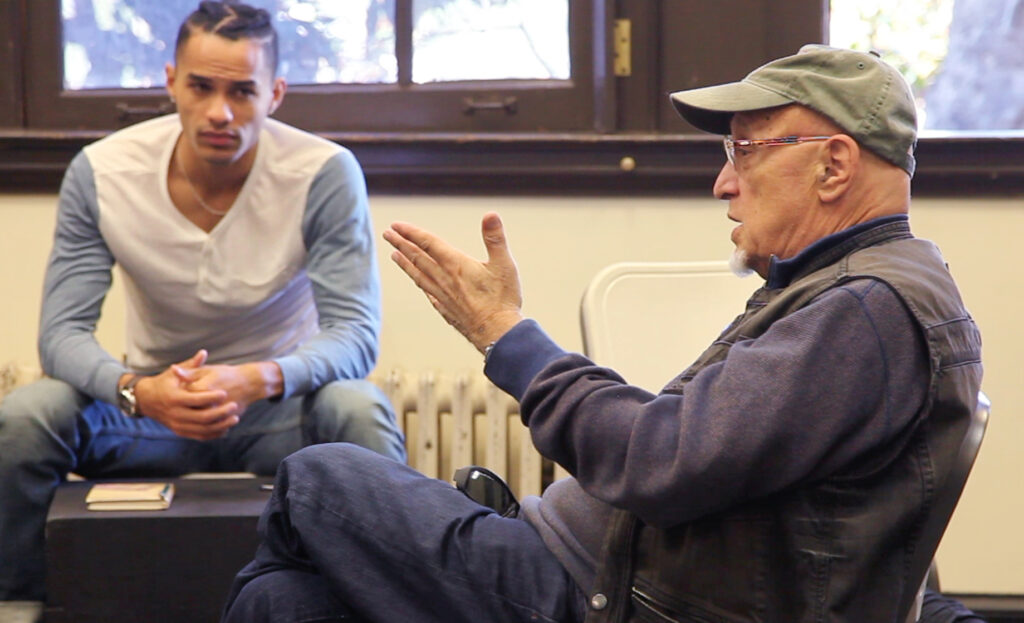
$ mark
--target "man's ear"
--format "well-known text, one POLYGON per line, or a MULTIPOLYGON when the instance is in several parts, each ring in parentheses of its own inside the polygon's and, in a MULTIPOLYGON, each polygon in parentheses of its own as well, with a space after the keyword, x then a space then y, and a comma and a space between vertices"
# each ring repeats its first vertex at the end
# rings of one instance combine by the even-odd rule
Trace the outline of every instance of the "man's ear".
POLYGON ((165 64, 166 86, 166 90, 172 102, 174 102, 174 94, 173 89, 175 78, 175 72, 176 74, 175 66, 169 62, 165 64))
POLYGON ((826 149, 823 158, 823 169, 818 181, 818 195, 823 204, 835 201, 847 191, 853 179, 860 164, 861 153, 859 144, 851 137, 845 134, 836 134, 826 141, 826 149))
POLYGON ((268 116, 272 115, 279 107, 283 101, 287 88, 286 80, 282 77, 276 77, 273 84, 272 97, 268 110, 268 116))

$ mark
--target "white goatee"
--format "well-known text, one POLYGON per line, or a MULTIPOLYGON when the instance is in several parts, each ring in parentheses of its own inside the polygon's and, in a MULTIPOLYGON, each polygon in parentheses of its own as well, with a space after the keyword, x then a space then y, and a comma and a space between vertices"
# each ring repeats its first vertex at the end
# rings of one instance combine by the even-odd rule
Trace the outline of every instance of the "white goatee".
POLYGON ((754 269, 749 266, 747 251, 737 248, 732 254, 729 261, 729 265, 730 269, 737 277, 744 278, 754 273, 754 269))

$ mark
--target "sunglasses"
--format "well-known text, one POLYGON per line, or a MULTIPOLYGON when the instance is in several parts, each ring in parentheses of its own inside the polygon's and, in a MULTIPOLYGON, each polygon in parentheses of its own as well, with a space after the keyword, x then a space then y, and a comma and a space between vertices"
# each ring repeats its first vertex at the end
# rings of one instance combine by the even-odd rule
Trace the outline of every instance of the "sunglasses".
POLYGON ((503 517, 513 517, 519 512, 519 504, 508 485, 498 476, 488 469, 477 466, 468 466, 456 470, 453 479, 456 488, 476 503, 492 509, 503 517))

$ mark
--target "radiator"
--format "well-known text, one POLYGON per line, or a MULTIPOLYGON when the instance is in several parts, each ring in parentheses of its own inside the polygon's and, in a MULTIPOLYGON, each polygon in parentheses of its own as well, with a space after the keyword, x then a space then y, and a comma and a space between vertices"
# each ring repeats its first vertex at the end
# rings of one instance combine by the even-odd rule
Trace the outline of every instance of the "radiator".
POLYGON ((527 432, 520 419, 516 402, 478 373, 445 374, 429 371, 414 373, 395 369, 370 376, 390 400, 405 434, 410 466, 430 477, 450 480, 455 469, 467 465, 481 465, 504 477, 518 497, 540 494, 544 486, 564 473, 536 451, 527 432))

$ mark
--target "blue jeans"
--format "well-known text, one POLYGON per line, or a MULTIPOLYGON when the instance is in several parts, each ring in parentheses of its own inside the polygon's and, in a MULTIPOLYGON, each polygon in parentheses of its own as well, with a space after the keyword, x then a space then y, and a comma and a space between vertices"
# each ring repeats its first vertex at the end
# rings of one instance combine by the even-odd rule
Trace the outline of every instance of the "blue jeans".
POLYGON ((14 390, 0 405, 0 600, 44 600, 44 525, 55 488, 73 471, 88 478, 110 478, 136 476, 173 476, 196 471, 248 471, 265 475, 273 474, 282 458, 307 445, 345 440, 357 443, 400 461, 405 459, 404 443, 386 397, 368 381, 335 381, 310 394, 279 401, 266 400, 253 403, 224 438, 205 442, 181 438, 154 420, 126 418, 115 406, 89 398, 62 381, 45 379, 14 390))
POLYGON ((448 483, 426 477, 412 469, 349 444, 328 444, 305 449, 285 459, 279 469, 273 494, 258 524, 263 540, 253 561, 238 574, 225 609, 224 623, 285 623, 342 621, 353 623, 480 623, 525 622, 572 623, 584 620, 585 597, 530 524, 515 518, 503 518, 490 509, 477 505, 448 483))

